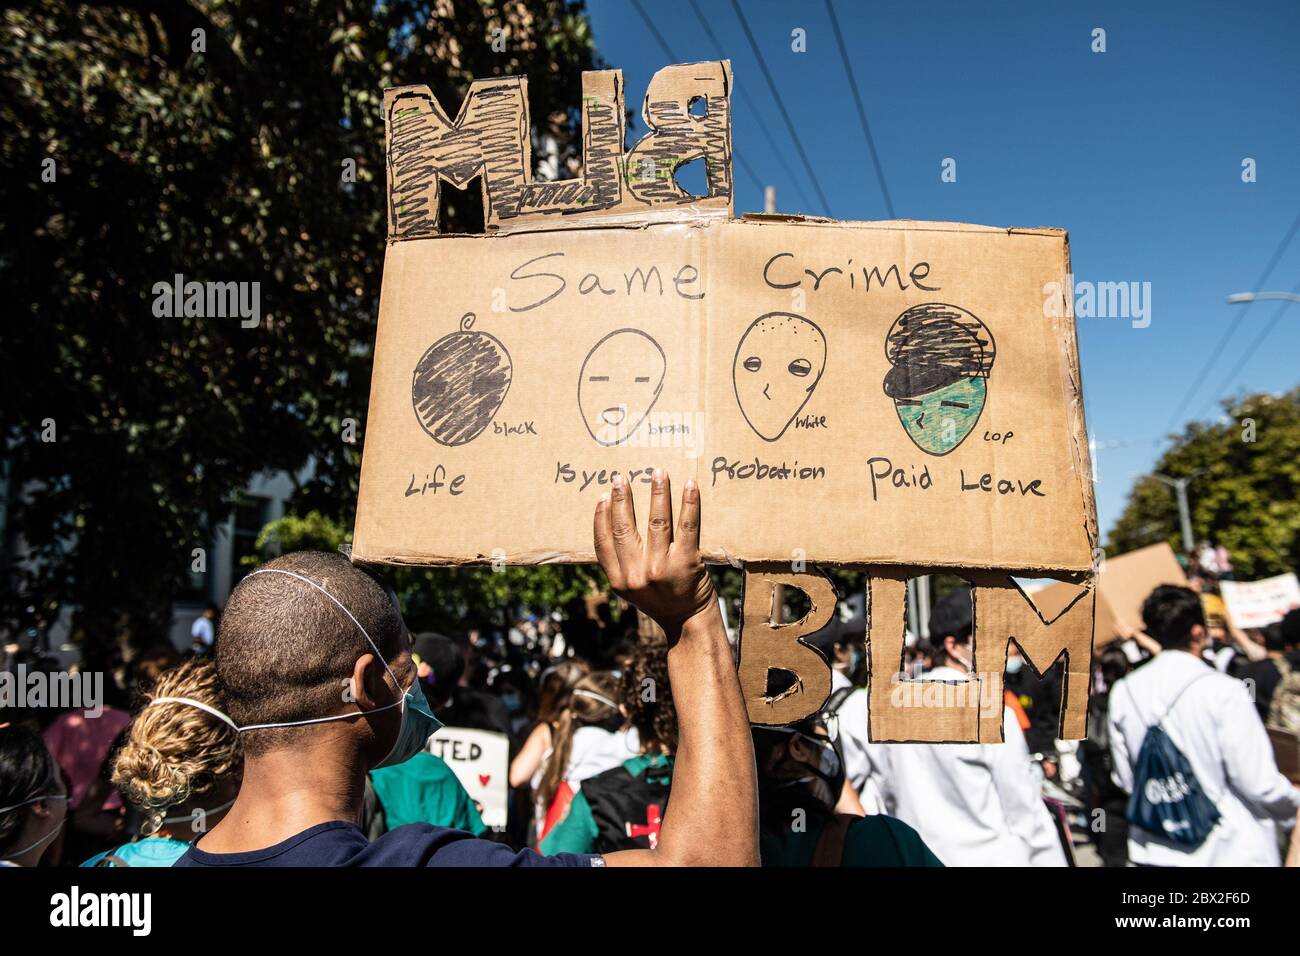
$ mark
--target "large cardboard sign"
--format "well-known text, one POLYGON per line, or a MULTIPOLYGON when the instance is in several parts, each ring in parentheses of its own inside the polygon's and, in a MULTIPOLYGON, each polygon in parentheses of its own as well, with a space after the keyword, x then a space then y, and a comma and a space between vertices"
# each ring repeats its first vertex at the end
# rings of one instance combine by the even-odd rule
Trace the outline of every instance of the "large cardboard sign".
MULTIPOLYGON (((1187 586, 1186 575, 1169 543, 1162 542, 1142 548, 1100 561, 1096 579, 1096 594, 1093 644, 1098 650, 1123 635, 1143 628, 1142 603, 1158 585, 1187 586)), ((1074 598, 1077 589, 1067 584, 1055 584, 1032 594, 1033 601, 1044 614, 1054 615, 1074 598)))
POLYGON ((822 611, 829 605, 810 563, 872 567, 873 729, 884 739, 1000 739, 954 704, 920 705, 888 690, 902 680, 901 590, 908 576, 949 568, 978 581, 975 698, 997 692, 1011 639, 1043 670, 1064 657, 1072 689, 1062 730, 1081 735, 1090 657, 1095 519, 1073 320, 1064 282, 1070 268, 1065 232, 922 222, 850 223, 782 216, 731 217, 730 66, 717 62, 667 67, 652 79, 642 113, 652 131, 625 154, 621 73, 606 71, 584 75, 584 175, 561 183, 532 182, 525 80, 475 81, 454 122, 424 86, 387 90, 390 225, 353 552, 356 560, 418 564, 592 562, 591 512, 617 472, 626 475, 643 510, 653 468, 700 483, 706 504, 701 546, 709 559, 748 566, 740 670, 755 722, 783 723, 816 710, 830 690, 825 662, 797 639, 819 627, 813 618, 787 626, 761 614, 762 590, 776 582, 810 591, 822 611), (488 235, 437 235, 439 183, 462 185, 481 176, 488 235), (1046 619, 1009 581, 1011 572, 1055 576, 1070 581, 1069 613, 1046 619), (708 194, 692 197, 673 178, 683 162, 704 162, 708 194), (772 667, 799 675, 793 694, 769 701, 760 688, 772 667))
POLYGON ((507 821, 509 789, 508 780, 509 754, 509 740, 504 734, 482 730, 444 726, 428 742, 429 751, 446 762, 469 795, 478 805, 482 821, 489 829, 504 830, 507 821))
POLYGON ((1279 621, 1290 611, 1300 607, 1300 582, 1294 572, 1250 582, 1220 581, 1220 590, 1228 615, 1238 628, 1262 628, 1279 621))

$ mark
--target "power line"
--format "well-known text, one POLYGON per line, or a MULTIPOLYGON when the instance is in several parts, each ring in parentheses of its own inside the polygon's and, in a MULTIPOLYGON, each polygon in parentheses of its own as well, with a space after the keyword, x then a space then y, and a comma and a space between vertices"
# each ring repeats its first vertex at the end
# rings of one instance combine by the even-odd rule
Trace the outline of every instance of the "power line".
POLYGON ((792 141, 819 198, 826 214, 830 215, 830 205, 826 198, 788 113, 775 83, 745 17, 738 0, 731 0, 731 4, 763 73, 772 95, 789 133, 792 141))
MULTIPOLYGON (((1217 401, 1219 396, 1225 395, 1238 375, 1282 318, 1284 313, 1292 303, 1286 301, 1279 303, 1279 308, 1266 325, 1262 328, 1231 372, 1225 378, 1217 391, 1206 408, 1210 407, 1217 401)), ((1291 291, 1296 294, 1300 294, 1300 282, 1291 291)))
POLYGON ((896 217, 891 197, 888 190, 882 166, 860 94, 859 89, 831 0, 825 0, 826 7, 863 130, 870 152, 890 220, 896 217))
MULTIPOLYGON (((1248 302, 1236 317, 1236 321, 1229 323, 1219 341, 1208 355, 1206 361, 1198 374, 1192 378, 1187 392, 1177 410, 1172 417, 1166 431, 1171 432, 1180 421, 1183 414, 1191 403, 1211 370, 1236 332, 1253 302, 1248 302)), ((1276 249, 1269 263, 1251 290, 1256 292, 1263 291, 1266 282, 1300 227, 1300 213, 1276 249)))
MULTIPOLYGON (((758 122, 760 128, 768 142, 773 154, 777 157, 789 181, 793 185, 806 207, 811 205, 803 188, 782 151, 777 144, 755 103, 744 86, 733 88, 740 94, 758 122)), ((715 53, 720 59, 725 57, 722 46, 702 12, 696 0, 689 1, 706 34, 712 43, 715 53)))
MULTIPOLYGON (((669 45, 643 7, 639 0, 632 0, 633 5, 668 58, 670 62, 675 64, 682 62, 669 45)), ((732 157, 754 182, 760 193, 764 190, 764 184, 743 156, 736 153, 733 148, 732 157)))

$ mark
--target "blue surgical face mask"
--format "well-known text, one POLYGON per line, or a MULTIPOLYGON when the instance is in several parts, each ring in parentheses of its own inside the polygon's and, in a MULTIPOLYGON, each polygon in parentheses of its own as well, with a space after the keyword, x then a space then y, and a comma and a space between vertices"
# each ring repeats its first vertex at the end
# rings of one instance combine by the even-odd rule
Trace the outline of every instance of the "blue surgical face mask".
POLYGON ((1006 662, 1005 669, 1007 674, 1016 674, 1023 668, 1023 658, 1019 657, 1009 657, 1006 662))
MULTIPOLYGON (((150 700, 148 706, 164 703, 180 703, 205 711, 222 720, 239 733, 261 729, 302 726, 339 720, 352 719, 401 706, 401 722, 396 740, 387 755, 374 769, 393 766, 404 762, 426 748, 429 737, 443 726, 432 713, 417 675, 398 701, 368 710, 297 721, 258 724, 239 727, 230 717, 208 704, 187 697, 157 697, 150 700)), ((309 585, 320 592, 340 609, 361 632, 384 666, 396 687, 401 686, 382 653, 369 634, 345 605, 321 585, 297 573, 279 569, 264 568, 249 574, 277 573, 292 577, 309 585)))
POLYGON ((403 695, 401 723, 396 741, 386 757, 374 769, 393 766, 405 762, 425 749, 431 736, 443 726, 432 713, 420 682, 417 678, 403 695))

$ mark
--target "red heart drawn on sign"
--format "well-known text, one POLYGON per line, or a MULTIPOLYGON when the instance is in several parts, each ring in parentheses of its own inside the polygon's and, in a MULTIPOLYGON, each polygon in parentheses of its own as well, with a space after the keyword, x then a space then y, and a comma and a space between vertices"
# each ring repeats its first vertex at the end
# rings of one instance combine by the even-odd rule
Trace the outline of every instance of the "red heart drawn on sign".
POLYGON ((481 785, 482 786, 486 787, 488 783, 491 778, 491 774, 479 774, 478 778, 481 785))

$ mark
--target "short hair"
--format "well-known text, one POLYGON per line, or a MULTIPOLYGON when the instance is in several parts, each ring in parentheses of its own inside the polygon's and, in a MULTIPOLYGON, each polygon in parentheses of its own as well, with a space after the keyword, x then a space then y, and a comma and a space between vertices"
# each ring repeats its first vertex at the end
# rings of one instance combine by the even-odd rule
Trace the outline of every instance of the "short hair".
POLYGON ((1280 622, 1274 622, 1262 627, 1263 643, 1266 650, 1272 652, 1279 652, 1284 651, 1289 647, 1280 622))
POLYGON ((932 606, 929 621, 930 640, 940 651, 945 638, 951 636, 961 645, 967 642, 973 630, 973 612, 970 587, 961 586, 943 596, 932 606))
POLYGON ((1282 638, 1287 647, 1293 647, 1300 646, 1300 608, 1293 608, 1285 615, 1279 623, 1282 638))
POLYGON ((413 644, 413 652, 422 662, 427 664, 433 672, 432 691, 436 701, 441 702, 448 698, 463 675, 465 668, 465 656, 457 642, 450 637, 433 632, 423 632, 416 635, 413 644))
POLYGON ((1199 595, 1189 588, 1171 585, 1161 585, 1154 589, 1144 602, 1142 608, 1142 616, 1145 631, 1166 649, 1182 649, 1188 646, 1192 638, 1192 630, 1195 625, 1205 626, 1204 610, 1199 595))
MULTIPOLYGON (((316 588, 287 574, 255 573, 245 577, 231 595, 220 621, 215 657, 218 674, 225 691, 229 716, 239 725, 303 721, 342 713, 342 687, 351 677, 357 658, 374 650, 348 616, 316 588)), ((388 662, 398 655, 403 626, 395 598, 376 577, 336 553, 303 551, 284 555, 264 565, 264 569, 290 572, 314 582, 347 608, 388 662)), ((254 756, 295 741, 301 728, 275 728, 244 735, 245 753, 254 756)))
POLYGON ((56 764, 39 734, 25 725, 15 724, 0 728, 0 806, 15 808, 0 814, 0 852, 12 849, 31 814, 33 804, 17 805, 52 792, 57 772, 56 764))

